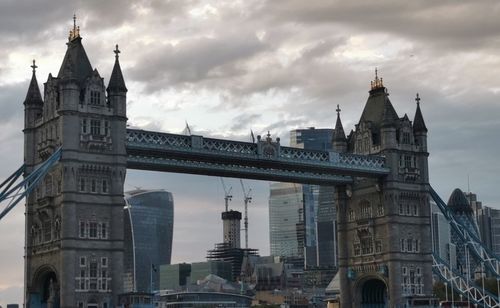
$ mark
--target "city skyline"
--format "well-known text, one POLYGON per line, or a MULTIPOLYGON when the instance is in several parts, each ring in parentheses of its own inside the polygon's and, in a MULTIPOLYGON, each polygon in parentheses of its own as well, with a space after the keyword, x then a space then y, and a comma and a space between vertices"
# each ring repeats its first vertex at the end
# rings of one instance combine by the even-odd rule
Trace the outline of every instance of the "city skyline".
MULTIPOLYGON (((341 104, 344 127, 349 132, 358 120, 367 95, 374 68, 378 67, 398 111, 413 115, 415 91, 422 95, 422 107, 429 130, 431 184, 445 197, 456 187, 466 188, 469 173, 472 189, 486 205, 495 207, 498 200, 494 183, 499 170, 495 157, 499 144, 494 142, 499 126, 498 86, 499 74, 494 68, 500 61, 494 42, 499 39, 493 30, 498 23, 492 10, 486 5, 443 4, 439 5, 411 4, 411 9, 403 8, 390 1, 378 3, 376 8, 367 3, 357 8, 337 4, 329 8, 320 1, 310 3, 308 8, 293 0, 285 9, 263 1, 255 1, 255 5, 228 2, 170 3, 163 7, 156 2, 120 5, 110 1, 103 4, 78 2, 51 4, 32 3, 30 9, 0 4, 2 46, 0 53, 6 61, 0 62, 0 105, 2 109, 1 139, 5 145, 1 151, 0 177, 4 178, 22 163, 22 104, 27 88, 32 57, 37 59, 39 83, 45 82, 48 72, 56 73, 65 50, 64 44, 71 24, 71 14, 76 11, 85 47, 93 64, 108 82, 113 60, 112 50, 116 42, 122 51, 121 61, 129 92, 129 123, 136 127, 173 132, 183 131, 186 120, 195 134, 250 141, 250 128, 257 134, 271 133, 285 141, 289 129, 310 127, 334 127, 336 103, 341 104), (104 11, 118 9, 112 18, 101 18, 104 11), (376 9, 375 14, 369 18, 363 11, 376 9), (434 17, 424 26, 422 15, 434 17), (52 11, 46 17, 38 11, 52 11), (384 23, 382 16, 393 13, 384 23), (470 167, 467 172, 455 165, 470 167), (400 22, 406 26, 392 28, 400 22), (391 8, 386 13, 379 8, 391 8)), ((140 186, 144 188, 162 188, 172 191, 181 208, 175 215, 180 219, 181 229, 174 230, 173 262, 204 254, 205 248, 219 241, 220 220, 218 214, 223 208, 223 191, 217 178, 129 171, 125 190, 140 186), (206 227, 217 235, 200 238, 184 219, 200 208, 200 217, 210 217, 206 227), (185 188, 187 182, 195 186, 197 195, 185 188)), ((0 278, 0 304, 4 299, 7 288, 19 288, 22 284, 23 207, 21 205, 0 224, 1 268, 7 278, 0 278)), ((268 251, 267 220, 268 183, 251 181, 255 199, 250 209, 250 247, 260 249, 262 254, 268 251)), ((231 208, 242 210, 243 202, 234 198, 231 208)), ((230 183, 237 191, 238 183, 230 183)))

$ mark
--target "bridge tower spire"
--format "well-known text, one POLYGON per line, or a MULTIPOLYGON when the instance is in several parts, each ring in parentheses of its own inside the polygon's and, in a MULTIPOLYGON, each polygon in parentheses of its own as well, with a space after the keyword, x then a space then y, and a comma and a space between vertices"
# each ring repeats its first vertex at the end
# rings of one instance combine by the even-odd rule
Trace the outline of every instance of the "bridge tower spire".
POLYGON ((125 136, 126 132, 126 90, 117 57, 107 97, 104 80, 92 66, 81 43, 82 39, 74 17, 66 52, 57 77, 49 76, 45 85, 43 102, 37 87, 35 73, 36 65, 32 66, 33 76, 25 103, 25 160, 27 165, 35 166, 46 160, 56 149, 61 148, 61 158, 45 177, 36 192, 28 197, 26 207, 26 228, 25 289, 26 307, 82 307, 89 303, 94 303, 100 307, 113 307, 118 305, 118 296, 123 288, 123 188, 126 172, 125 136))
POLYGON ((369 96, 360 119, 349 139, 348 152, 363 155, 380 155, 385 157, 387 166, 390 170, 388 175, 381 179, 369 179, 355 178, 353 184, 336 186, 336 196, 339 248, 339 271, 341 290, 341 306, 352 307, 360 307, 364 305, 383 305, 389 307, 411 306, 410 302, 413 297, 432 298, 432 255, 430 221, 429 185, 426 141, 426 130, 417 101, 417 110, 416 119, 413 124, 406 115, 400 119, 390 101, 388 92, 377 72, 371 86, 369 96))
POLYGON ((346 152, 347 150, 347 141, 342 123, 340 115, 341 110, 339 105, 338 104, 336 110, 337 114, 337 118, 334 132, 333 141, 333 147, 334 151, 341 153, 346 152))

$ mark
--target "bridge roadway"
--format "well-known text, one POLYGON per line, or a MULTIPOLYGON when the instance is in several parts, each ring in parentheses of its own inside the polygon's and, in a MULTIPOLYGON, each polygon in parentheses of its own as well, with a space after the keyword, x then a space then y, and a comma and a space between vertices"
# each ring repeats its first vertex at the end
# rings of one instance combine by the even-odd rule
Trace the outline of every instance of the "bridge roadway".
POLYGON ((134 169, 230 177, 241 177, 254 179, 328 185, 345 184, 351 183, 354 177, 383 177, 390 171, 385 165, 385 158, 380 156, 370 156, 301 149, 281 146, 278 139, 273 141, 269 134, 264 138, 259 138, 256 143, 207 138, 196 135, 183 135, 132 129, 127 129, 126 137, 127 163, 127 168, 134 169))

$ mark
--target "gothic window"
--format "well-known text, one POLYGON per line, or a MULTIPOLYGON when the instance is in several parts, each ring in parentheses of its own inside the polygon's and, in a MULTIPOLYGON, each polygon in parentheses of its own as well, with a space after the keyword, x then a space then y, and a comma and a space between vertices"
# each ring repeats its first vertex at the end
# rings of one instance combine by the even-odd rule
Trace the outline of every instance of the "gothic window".
POLYGON ((410 206, 408 203, 406 206, 406 215, 410 215, 410 206))
POLYGON ((401 252, 405 252, 406 250, 406 246, 405 239, 400 239, 401 252))
POLYGON ((404 158, 405 159, 404 166, 407 168, 411 168, 412 166, 412 157, 409 155, 405 155, 404 158))
POLYGON ((110 125, 109 121, 104 121, 104 134, 105 136, 109 136, 110 129, 110 125))
POLYGON ((89 276, 90 280, 89 289, 92 290, 97 290, 97 279, 95 278, 98 278, 98 265, 96 261, 91 261, 89 264, 89 276))
POLYGON ((107 267, 108 265, 108 259, 107 257, 103 257, 102 259, 101 257, 101 266, 103 267, 107 267))
POLYGON ((383 216, 384 214, 384 209, 383 204, 378 204, 377 211, 377 215, 379 216, 383 216))
POLYGON ((101 124, 100 120, 96 120, 92 119, 91 121, 90 119, 90 131, 91 135, 97 136, 101 135, 101 124))
POLYGON ((81 238, 85 238, 86 236, 86 223, 84 221, 80 221, 79 224, 79 237, 81 238))
POLYGON ((102 182, 102 193, 108 193, 108 183, 106 179, 103 179, 102 182))
POLYGON ((416 204, 414 204, 413 207, 413 215, 416 216, 418 215, 418 208, 416 204))
POLYGON ((79 186, 79 191, 81 192, 85 192, 86 188, 85 185, 86 187, 85 178, 83 177, 81 177, 79 183, 80 181, 79 186))
POLYGON ((409 252, 413 252, 414 251, 413 248, 413 239, 409 238, 408 240, 407 238, 407 249, 405 249, 409 252))
POLYGON ((43 241, 46 242, 47 242, 51 240, 52 228, 52 223, 49 217, 47 216, 42 222, 43 237, 43 241))
POLYGON ((348 215, 348 220, 350 221, 354 221, 355 219, 355 214, 353 210, 351 209, 350 208, 348 215))
POLYGON ((97 190, 96 185, 96 181, 97 180, 93 179, 91 181, 91 192, 95 193, 97 190))
POLYGON ((59 195, 62 191, 62 181, 63 180, 59 179, 57 181, 57 192, 59 195))
POLYGON ((399 213, 400 215, 404 215, 404 208, 402 203, 400 203, 399 206, 399 213))
POLYGON ((88 128, 87 119, 82 119, 81 129, 82 133, 83 134, 87 134, 88 130, 88 128))
POLYGON ((382 242, 381 240, 377 240, 375 243, 375 252, 377 253, 381 253, 382 251, 382 242))
POLYGON ((373 253, 373 239, 370 237, 372 236, 367 236, 360 239, 362 253, 364 255, 373 253))
POLYGON ((361 247, 360 243, 354 243, 353 246, 354 251, 354 255, 357 256, 361 255, 361 247))
POLYGON ((54 225, 55 229, 54 235, 56 240, 60 238, 60 221, 58 217, 55 221, 54 225))
POLYGON ((408 132, 403 132, 403 139, 402 137, 403 144, 410 144, 410 133, 408 132))
POLYGON ((91 91, 90 94, 90 104, 93 105, 100 105, 100 97, 101 93, 98 91, 91 91))
POLYGON ((91 261, 89 265, 89 277, 92 278, 97 278, 97 271, 98 265, 96 261, 91 261))
POLYGON ((107 223, 103 222, 102 224, 101 222, 101 238, 103 239, 107 239, 108 235, 108 232, 107 223))
MULTIPOLYGON (((86 265, 86 258, 85 256, 81 256, 80 259, 80 267, 85 267, 86 265)), ((84 277, 84 276, 85 275, 81 276, 84 277)))
POLYGON ((372 209, 370 203, 367 201, 362 201, 361 203, 360 201, 359 207, 360 217, 358 218, 362 219, 371 218, 372 214, 372 209))
POLYGON ((89 238, 95 239, 98 238, 98 223, 96 222, 89 222, 89 238))

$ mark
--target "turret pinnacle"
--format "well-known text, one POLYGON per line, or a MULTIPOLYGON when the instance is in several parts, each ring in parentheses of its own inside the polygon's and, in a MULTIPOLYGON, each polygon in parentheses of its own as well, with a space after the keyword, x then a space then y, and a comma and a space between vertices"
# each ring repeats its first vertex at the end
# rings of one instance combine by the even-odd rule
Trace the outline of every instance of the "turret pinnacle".
POLYGON ((36 77, 36 69, 37 67, 34 59, 31 67, 32 69, 32 77, 24 103, 24 105, 42 105, 43 103, 40 90, 38 84, 36 77))
POLYGON ((116 49, 114 50, 115 56, 115 63, 112 72, 107 90, 109 92, 113 91, 114 92, 127 92, 127 88, 126 88, 124 80, 119 61, 119 56, 120 50, 118 49, 118 45, 116 45, 116 49))
POLYGON ((413 128, 414 132, 426 132, 428 131, 426 127, 422 113, 420 107, 420 98, 418 92, 415 99, 417 104, 417 107, 413 123, 413 128))
POLYGON ((340 114, 341 108, 340 110, 339 105, 337 105, 337 109, 336 110, 337 114, 337 118, 335 127, 333 141, 346 141, 346 138, 342 123, 341 121, 340 114))
POLYGON ((81 42, 80 32, 79 27, 76 26, 76 18, 74 15, 73 20, 73 28, 70 32, 69 38, 69 42, 67 44, 68 48, 67 50, 58 74, 58 78, 65 80, 72 79, 81 85, 82 85, 86 78, 90 76, 92 72, 92 67, 81 42))

